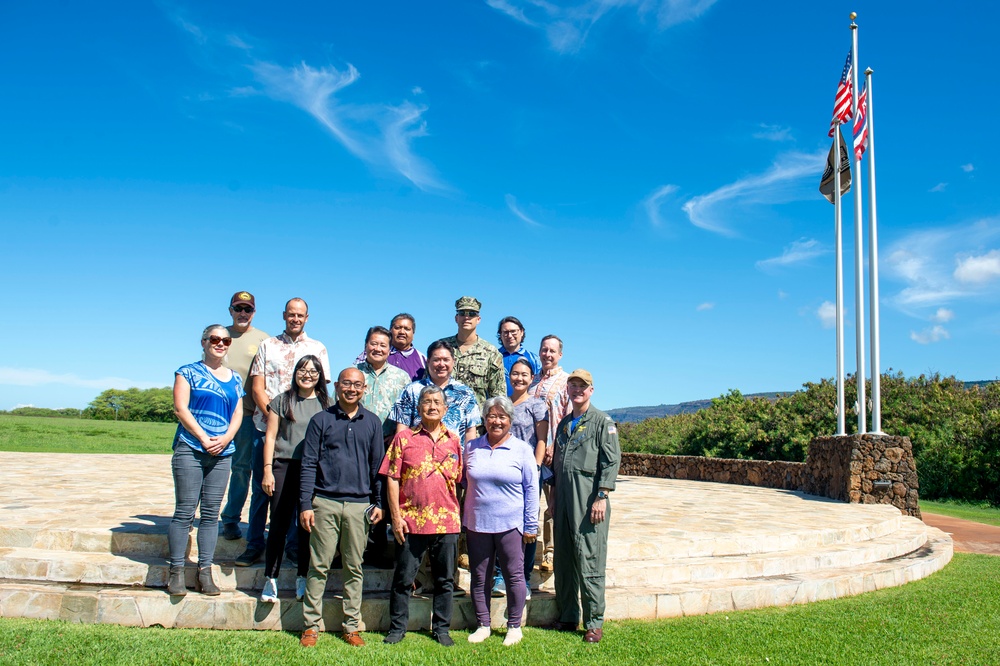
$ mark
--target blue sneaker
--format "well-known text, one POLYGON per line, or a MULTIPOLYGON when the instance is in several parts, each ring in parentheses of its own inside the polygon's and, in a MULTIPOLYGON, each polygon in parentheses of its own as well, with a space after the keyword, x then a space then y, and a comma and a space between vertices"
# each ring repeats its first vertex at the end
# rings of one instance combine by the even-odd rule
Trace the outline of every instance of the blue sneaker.
POLYGON ((500 597, 506 596, 506 589, 504 580, 501 577, 495 580, 491 593, 491 596, 495 598, 500 597))

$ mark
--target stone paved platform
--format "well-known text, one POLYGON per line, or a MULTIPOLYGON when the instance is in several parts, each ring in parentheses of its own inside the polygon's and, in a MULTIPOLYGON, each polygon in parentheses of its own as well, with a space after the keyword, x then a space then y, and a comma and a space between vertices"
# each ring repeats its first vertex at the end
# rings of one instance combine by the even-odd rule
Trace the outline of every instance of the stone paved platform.
MULTIPOLYGON (((787 491, 691 481, 621 477, 613 498, 608 570, 608 618, 655 618, 791 604, 840 597, 901 584, 929 575, 949 562, 953 547, 949 536, 887 505, 853 505, 787 491)), ((192 592, 182 599, 166 595, 166 529, 174 506, 169 456, 0 453, 0 615, 139 625, 300 630, 301 606, 290 593, 295 572, 284 568, 280 581, 284 591, 278 604, 263 604, 256 599, 263 582, 262 567, 236 568, 231 560, 243 550, 244 542, 220 540, 215 556, 217 581, 225 592, 214 599, 192 592)), ((369 631, 386 628, 388 570, 366 569, 364 620, 369 631)), ((535 573, 526 621, 531 624, 544 624, 555 617, 551 576, 535 573)), ((341 612, 339 576, 331 576, 324 623, 333 630, 339 627, 341 612)), ((430 600, 414 599, 411 615, 412 629, 429 625, 430 600)), ((468 597, 456 600, 455 627, 472 626, 474 615, 468 597)), ((494 623, 503 625, 504 601, 494 600, 494 623)), ((189 551, 193 563, 197 549, 192 535, 189 551)), ((467 572, 460 579, 467 589, 467 572)))

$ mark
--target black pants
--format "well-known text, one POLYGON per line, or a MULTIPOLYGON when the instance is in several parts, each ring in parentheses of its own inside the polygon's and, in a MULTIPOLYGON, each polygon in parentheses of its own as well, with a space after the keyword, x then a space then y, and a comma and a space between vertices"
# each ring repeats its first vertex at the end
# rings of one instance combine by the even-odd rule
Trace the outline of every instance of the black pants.
POLYGON ((425 551, 429 554, 431 571, 434 582, 432 628, 433 633, 446 632, 450 629, 453 603, 454 579, 458 534, 429 535, 407 534, 405 544, 397 546, 397 554, 390 599, 390 631, 405 632, 408 624, 409 604, 413 583, 425 551))
MULTIPOLYGON (((275 482, 274 490, 270 500, 271 520, 266 543, 265 560, 265 577, 277 577, 281 567, 285 538, 292 523, 296 523, 299 505, 299 496, 301 465, 301 460, 275 458, 271 467, 275 482)), ((298 534, 299 554, 297 566, 297 576, 306 576, 309 568, 309 533, 297 525, 298 534)))

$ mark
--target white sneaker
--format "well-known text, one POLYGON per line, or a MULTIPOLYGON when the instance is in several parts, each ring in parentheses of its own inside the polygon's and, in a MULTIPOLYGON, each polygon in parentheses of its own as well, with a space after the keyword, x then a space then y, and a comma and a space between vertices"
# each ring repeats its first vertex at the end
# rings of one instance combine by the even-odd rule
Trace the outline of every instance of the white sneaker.
POLYGON ((301 602, 304 598, 306 590, 306 583, 307 579, 303 576, 296 576, 296 600, 301 602))
POLYGON ((275 603, 278 601, 277 590, 277 583, 276 578, 267 578, 260 598, 262 602, 269 603, 275 603))
POLYGON ((468 642, 473 643, 480 643, 486 640, 491 634, 491 628, 488 626, 479 626, 476 631, 469 635, 468 642))
POLYGON ((526 591, 526 595, 525 600, 527 601, 531 600, 532 595, 532 591, 530 585, 528 585, 526 591))
POLYGON ((511 646, 520 642, 523 636, 521 627, 512 627, 508 628, 506 636, 503 642, 504 646, 511 646))

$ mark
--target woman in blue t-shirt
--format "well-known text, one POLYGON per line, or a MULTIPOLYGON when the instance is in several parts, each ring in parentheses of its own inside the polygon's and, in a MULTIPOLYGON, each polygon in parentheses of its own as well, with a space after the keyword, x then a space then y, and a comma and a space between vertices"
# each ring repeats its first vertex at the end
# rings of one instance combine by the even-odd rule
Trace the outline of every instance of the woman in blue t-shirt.
POLYGON ((170 565, 168 591, 171 595, 186 595, 184 568, 189 531, 193 523, 196 508, 201 505, 197 539, 198 551, 198 581, 201 592, 207 595, 218 595, 220 591, 212 577, 212 562, 218 536, 218 521, 220 506, 228 484, 231 457, 235 449, 233 440, 242 422, 243 379, 222 364, 232 340, 225 326, 214 324, 204 329, 201 339, 204 357, 201 361, 183 366, 176 371, 173 392, 174 409, 179 421, 173 444, 172 468, 175 494, 175 511, 169 527, 168 537, 170 565))

